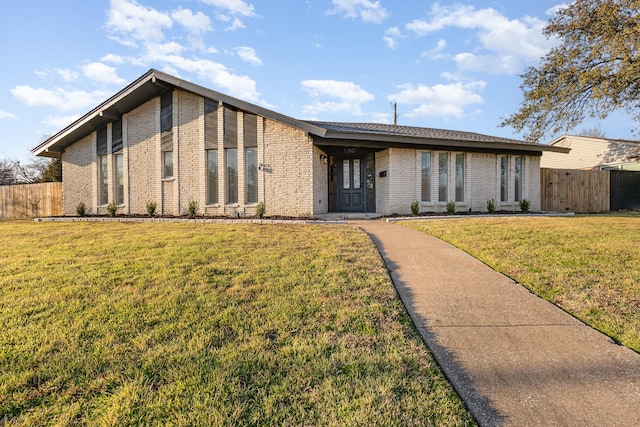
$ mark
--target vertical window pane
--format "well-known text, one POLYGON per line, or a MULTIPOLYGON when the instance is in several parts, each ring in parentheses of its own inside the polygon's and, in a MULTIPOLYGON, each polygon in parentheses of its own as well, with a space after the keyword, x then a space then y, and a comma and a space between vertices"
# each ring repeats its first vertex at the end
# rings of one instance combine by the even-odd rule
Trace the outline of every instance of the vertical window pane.
POLYGON ((257 203, 258 199, 258 169, 257 148, 248 148, 245 151, 246 187, 245 203, 257 203))
POLYGON ((218 194, 218 154, 217 150, 207 150, 207 204, 215 204, 219 203, 218 194))
POLYGON ((464 185, 465 175, 465 163, 464 154, 460 153, 455 155, 456 164, 455 185, 455 202, 464 202, 465 199, 464 196, 465 189, 464 185))
POLYGON ((360 159, 353 159, 353 188, 356 189, 360 189, 361 187, 361 176, 360 159))
POLYGON ((448 166, 449 158, 448 153, 440 153, 439 156, 439 202, 448 202, 448 166))
POLYGON ((431 153, 425 152, 421 154, 421 200, 427 202, 431 202, 431 153))
POLYGON ((515 196, 514 200, 519 202, 522 198, 522 187, 523 183, 522 178, 522 156, 517 156, 519 157, 515 157, 514 168, 515 169, 514 174, 514 178, 515 196))
POLYGON ((163 152, 163 178, 172 178, 173 176, 173 156, 171 151, 165 151, 167 152, 163 152))
POLYGON ((501 194, 500 198, 501 202, 508 202, 508 157, 503 155, 500 159, 500 170, 501 194))
POLYGON ((108 169, 107 156, 103 155, 98 157, 99 177, 98 175, 99 189, 99 204, 104 205, 108 203, 108 169))
POLYGON ((123 155, 119 154, 114 156, 115 178, 115 202, 120 205, 124 204, 124 180, 123 155))
POLYGON ((351 188, 350 177, 350 163, 348 159, 344 159, 346 160, 343 160, 343 189, 347 190, 351 188))
POLYGON ((234 203, 238 203, 238 168, 237 149, 233 148, 231 149, 225 149, 226 155, 226 204, 234 203))

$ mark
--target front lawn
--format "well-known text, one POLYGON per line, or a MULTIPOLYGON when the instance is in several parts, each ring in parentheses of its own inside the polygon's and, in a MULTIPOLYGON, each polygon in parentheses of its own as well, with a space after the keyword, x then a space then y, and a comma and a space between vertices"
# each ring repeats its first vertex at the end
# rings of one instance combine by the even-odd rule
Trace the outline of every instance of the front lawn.
POLYGON ((400 224, 426 232, 461 248, 490 266, 512 278, 537 294, 557 305, 626 346, 640 352, 640 217, 603 216, 563 218, 522 217, 410 221, 400 224))
POLYGON ((114 425, 201 426, 226 425, 473 425, 472 419, 424 346, 396 294, 377 251, 365 234, 346 226, 81 223, 0 222, 0 425, 114 425))

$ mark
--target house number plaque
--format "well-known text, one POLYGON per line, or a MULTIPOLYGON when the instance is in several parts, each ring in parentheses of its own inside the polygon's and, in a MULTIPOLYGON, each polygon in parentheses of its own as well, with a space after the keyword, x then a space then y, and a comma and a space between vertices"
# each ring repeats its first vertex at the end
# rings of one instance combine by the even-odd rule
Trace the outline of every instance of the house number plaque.
POLYGON ((343 151, 344 154, 356 154, 358 149, 356 148, 344 148, 343 151))

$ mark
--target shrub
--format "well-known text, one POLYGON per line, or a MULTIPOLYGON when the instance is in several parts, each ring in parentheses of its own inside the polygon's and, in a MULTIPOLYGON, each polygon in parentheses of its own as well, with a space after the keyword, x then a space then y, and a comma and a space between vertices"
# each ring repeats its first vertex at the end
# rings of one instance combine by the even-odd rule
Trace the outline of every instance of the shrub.
POLYGON ((411 204, 410 208, 413 215, 417 215, 419 212, 419 210, 420 206, 418 201, 416 200, 414 200, 411 204))
POLYGON ((260 202, 257 204, 256 211, 256 216, 259 218, 263 218, 266 212, 266 206, 264 202, 260 202))
POLYGON ((155 215, 156 207, 157 209, 157 205, 156 203, 152 201, 148 201, 146 205, 146 207, 147 213, 149 217, 153 217, 155 215))
POLYGON ((487 211, 490 213, 494 213, 496 208, 495 201, 493 198, 489 200, 487 200, 487 205, 486 203, 487 209, 487 211))
POLYGON ((446 210, 448 214, 454 214, 456 210, 456 206, 455 202, 451 201, 449 201, 446 206, 446 210))
POLYGON ((199 205, 197 201, 193 200, 192 199, 189 203, 188 208, 188 217, 190 218, 194 218, 197 214, 199 209, 199 205))
POLYGON ((118 207, 115 203, 112 202, 108 204, 106 208, 109 217, 115 217, 118 207))
POLYGON ((520 208, 522 212, 528 212, 530 207, 530 203, 528 199, 522 199, 519 203, 520 208))
POLYGON ((86 216, 86 206, 84 202, 79 202, 76 207, 76 211, 77 215, 82 217, 85 216, 86 216))

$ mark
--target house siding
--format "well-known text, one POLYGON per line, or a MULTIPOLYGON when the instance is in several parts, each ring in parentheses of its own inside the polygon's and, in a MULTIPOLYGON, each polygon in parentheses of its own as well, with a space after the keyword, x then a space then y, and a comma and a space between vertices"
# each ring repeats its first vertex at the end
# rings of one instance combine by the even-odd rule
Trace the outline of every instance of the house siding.
POLYGON ((160 128, 160 99, 156 98, 148 102, 126 114, 126 133, 123 128, 124 144, 128 159, 128 168, 125 168, 125 185, 128 181, 128 186, 125 186, 125 203, 128 195, 129 205, 127 209, 130 213, 137 214, 146 213, 146 204, 151 201, 157 203, 158 213, 166 213, 171 207, 163 209, 163 189, 161 177, 160 128))
POLYGON ((569 153, 544 152, 541 161, 541 168, 570 169, 582 169, 586 170, 597 169, 604 166, 611 166, 618 167, 630 170, 640 170, 640 167, 633 156, 637 156, 640 152, 640 144, 636 142, 611 140, 589 137, 567 136, 552 144, 572 149, 569 153))
MULTIPOLYGON (((420 201, 421 197, 421 153, 426 151, 431 152, 431 168, 432 172, 431 189, 432 200, 420 202, 420 212, 446 212, 447 203, 438 201, 438 185, 437 174, 438 162, 437 155, 444 151, 438 151, 392 148, 376 153, 376 195, 379 215, 411 214, 411 203, 415 200, 420 201), (379 177, 380 171, 387 171, 387 177, 379 177)), ((495 154, 473 153, 465 153, 465 169, 464 202, 456 202, 456 211, 487 211, 487 200, 494 199, 498 210, 519 210, 519 203, 514 201, 515 156, 509 156, 509 202, 500 204, 499 156, 495 154)), ((530 210, 540 210, 540 189, 539 156, 523 156, 523 198, 530 200, 530 210)), ((448 201, 455 201, 455 154, 460 151, 450 151, 449 156, 448 201)))
POLYGON ((264 192, 264 200, 268 214, 276 213, 281 215, 302 216, 311 216, 314 212, 314 150, 311 137, 305 135, 304 131, 269 119, 265 119, 264 128, 264 149, 265 171, 263 176, 265 185, 264 192))
POLYGON ((66 215, 76 215, 76 208, 79 203, 85 203, 88 213, 95 213, 95 202, 92 196, 94 193, 94 184, 97 188, 97 170, 95 166, 95 132, 67 148, 62 156, 62 169, 64 177, 73 177, 73 179, 63 179, 63 213, 66 215))

